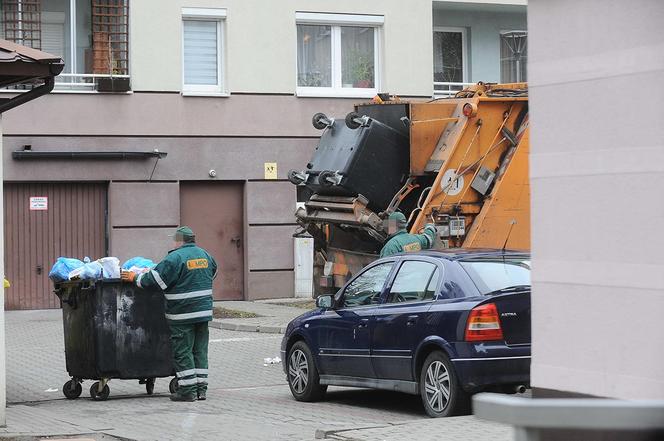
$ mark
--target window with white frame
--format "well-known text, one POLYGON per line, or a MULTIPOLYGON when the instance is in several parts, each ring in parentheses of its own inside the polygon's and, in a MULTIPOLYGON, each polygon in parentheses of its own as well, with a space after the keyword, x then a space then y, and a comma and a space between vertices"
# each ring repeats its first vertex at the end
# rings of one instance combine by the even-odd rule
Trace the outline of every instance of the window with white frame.
POLYGON ((467 82, 467 77, 466 32, 466 28, 435 28, 433 41, 434 51, 434 82, 455 83, 460 83, 467 82))
POLYGON ((192 8, 182 8, 182 61, 183 93, 220 94, 224 92, 225 88, 223 73, 223 26, 226 15, 226 9, 192 8))
POLYGON ((501 82, 505 83, 518 82, 523 82, 527 81, 527 31, 504 31, 500 33, 501 45, 501 82))
POLYGON ((95 90, 123 92, 129 90, 129 26, 128 21, 130 0, 3 0, 0 3, 0 37, 24 45, 62 57, 65 65, 63 73, 56 77, 56 86, 58 90, 91 91, 95 90))
POLYGON ((296 16, 297 28, 297 94, 303 96, 373 96, 379 88, 380 77, 379 31, 384 21, 384 16, 365 15, 331 14, 297 12, 296 16))

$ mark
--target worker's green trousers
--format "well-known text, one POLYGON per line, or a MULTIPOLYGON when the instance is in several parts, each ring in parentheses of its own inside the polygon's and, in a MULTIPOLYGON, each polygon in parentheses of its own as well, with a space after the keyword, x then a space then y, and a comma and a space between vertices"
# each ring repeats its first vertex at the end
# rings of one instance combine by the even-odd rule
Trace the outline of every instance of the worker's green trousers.
POLYGON ((183 395, 195 395, 199 392, 203 392, 207 390, 208 380, 208 342, 209 338, 208 321, 190 324, 170 325, 171 337, 174 365, 178 382, 178 394, 183 395))

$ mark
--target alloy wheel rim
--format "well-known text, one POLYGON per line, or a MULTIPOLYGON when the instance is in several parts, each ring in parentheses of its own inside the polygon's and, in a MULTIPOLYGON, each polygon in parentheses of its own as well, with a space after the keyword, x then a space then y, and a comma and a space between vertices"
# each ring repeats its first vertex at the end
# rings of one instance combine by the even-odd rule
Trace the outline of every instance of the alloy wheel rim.
POLYGON ((298 394, 303 393, 308 383, 308 371, 309 373, 308 363, 305 354, 300 349, 296 349, 290 356, 289 365, 289 377, 290 383, 294 391, 298 394))
POLYGON ((450 397, 450 382, 449 373, 443 363, 439 361, 435 361, 430 364, 427 370, 425 380, 425 392, 427 401, 430 407, 436 412, 442 412, 448 405, 450 397))

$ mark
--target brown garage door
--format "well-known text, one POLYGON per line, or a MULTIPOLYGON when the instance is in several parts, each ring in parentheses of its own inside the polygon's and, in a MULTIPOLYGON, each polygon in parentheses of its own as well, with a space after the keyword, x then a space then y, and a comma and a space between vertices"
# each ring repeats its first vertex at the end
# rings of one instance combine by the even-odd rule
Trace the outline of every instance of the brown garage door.
POLYGON ((218 264, 219 270, 213 291, 215 300, 243 300, 244 261, 243 246, 243 184, 234 182, 180 182, 181 224, 190 226, 195 231, 197 244, 204 248, 214 257, 218 264))
POLYGON ((99 183, 51 184, 6 183, 4 188, 5 238, 5 273, 12 286, 5 293, 5 307, 12 310, 25 309, 59 308, 59 301, 53 293, 53 287, 48 277, 49 270, 59 256, 75 257, 81 259, 88 255, 92 260, 106 255, 106 227, 107 185, 99 183))

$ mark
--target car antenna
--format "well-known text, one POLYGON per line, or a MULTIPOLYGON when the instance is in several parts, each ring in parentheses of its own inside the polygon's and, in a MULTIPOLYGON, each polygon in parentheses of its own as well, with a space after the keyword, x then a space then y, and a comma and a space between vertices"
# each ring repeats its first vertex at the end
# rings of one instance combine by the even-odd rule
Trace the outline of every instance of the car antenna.
POLYGON ((505 251, 507 244, 511 234, 512 230, 514 226, 517 222, 516 219, 512 218, 510 221, 510 228, 506 237, 505 241, 503 245, 502 250, 505 251))

